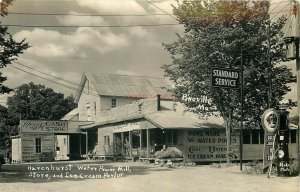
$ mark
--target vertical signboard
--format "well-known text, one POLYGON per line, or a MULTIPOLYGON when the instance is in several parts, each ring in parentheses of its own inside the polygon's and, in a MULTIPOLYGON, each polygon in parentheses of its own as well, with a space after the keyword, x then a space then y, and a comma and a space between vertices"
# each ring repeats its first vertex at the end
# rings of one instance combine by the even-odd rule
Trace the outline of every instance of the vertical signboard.
POLYGON ((276 158, 275 153, 273 157, 272 158, 272 153, 275 152, 273 147, 274 146, 276 145, 275 140, 274 142, 275 133, 272 133, 265 131, 265 136, 264 140, 265 138, 264 149, 264 167, 270 166, 269 165, 272 159, 276 158))
POLYGON ((278 128, 279 123, 279 119, 278 112, 274 109, 267 109, 263 114, 261 121, 263 127, 265 131, 264 153, 264 167, 267 167, 270 163, 275 157, 276 156, 272 156, 272 154, 274 151, 275 142, 275 138, 274 138, 276 134, 275 134, 278 128))

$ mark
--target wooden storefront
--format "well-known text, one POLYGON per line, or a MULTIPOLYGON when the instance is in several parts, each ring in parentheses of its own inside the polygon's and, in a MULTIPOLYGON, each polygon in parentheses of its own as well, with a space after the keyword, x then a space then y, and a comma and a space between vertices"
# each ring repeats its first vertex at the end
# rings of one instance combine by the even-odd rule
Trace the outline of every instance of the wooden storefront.
MULTIPOLYGON (((183 158, 185 162, 221 162, 226 161, 227 154, 226 145, 227 141, 226 137, 225 128, 219 124, 204 122, 193 123, 193 119, 176 117, 177 121, 173 118, 159 114, 155 116, 147 115, 141 117, 123 120, 109 122, 96 125, 83 126, 82 128, 87 130, 92 128, 97 130, 98 139, 96 146, 89 146, 89 148, 94 148, 94 155, 97 157, 121 157, 129 159, 144 159, 155 158, 155 152, 166 149, 169 147, 175 147, 183 152, 183 158)), ((244 142, 243 147, 243 160, 263 160, 264 152, 264 132, 257 129, 245 129, 243 138, 244 142)), ((240 161, 240 137, 238 129, 233 129, 231 137, 231 145, 230 156, 233 161, 240 161)), ((297 130, 293 128, 290 132, 290 158, 297 158, 297 130)))

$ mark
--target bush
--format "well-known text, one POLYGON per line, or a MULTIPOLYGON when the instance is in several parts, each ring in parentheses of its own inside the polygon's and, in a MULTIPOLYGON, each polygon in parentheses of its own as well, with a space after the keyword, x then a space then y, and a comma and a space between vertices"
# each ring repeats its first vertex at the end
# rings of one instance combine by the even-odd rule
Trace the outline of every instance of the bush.
MULTIPOLYGON (((262 174, 263 172, 263 163, 253 163, 255 164, 250 164, 247 166, 245 166, 244 171, 245 173, 250 174, 262 174)), ((273 174, 276 168, 273 168, 272 171, 273 174)))
POLYGON ((3 154, 0 154, 0 170, 1 172, 1 168, 2 164, 5 164, 5 159, 3 154))
POLYGON ((0 154, 0 164, 5 164, 5 158, 3 154, 0 154))
POLYGON ((292 176, 296 176, 299 175, 298 162, 298 160, 293 160, 291 163, 290 168, 289 166, 290 171, 290 175, 292 176))
POLYGON ((157 151, 155 154, 156 157, 159 158, 176 158, 183 157, 183 155, 182 151, 181 151, 178 149, 174 147, 170 147, 165 150, 157 151))

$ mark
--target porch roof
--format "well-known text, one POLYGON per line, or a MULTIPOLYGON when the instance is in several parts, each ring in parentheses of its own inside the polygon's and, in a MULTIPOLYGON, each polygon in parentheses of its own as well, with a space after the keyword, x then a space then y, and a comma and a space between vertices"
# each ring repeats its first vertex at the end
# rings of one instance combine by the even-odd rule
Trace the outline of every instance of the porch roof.
POLYGON ((200 129, 207 128, 225 128, 223 118, 214 117, 210 117, 206 119, 201 119, 197 117, 193 114, 187 113, 179 113, 172 111, 160 111, 162 112, 158 112, 145 115, 145 118, 151 122, 152 123, 163 129, 193 129, 202 128, 200 129))
POLYGON ((116 120, 99 122, 93 124, 80 126, 80 130, 85 130, 94 128, 114 123, 120 123, 120 122, 132 120, 144 118, 157 127, 163 129, 193 129, 198 128, 196 129, 203 128, 224 128, 224 122, 222 118, 214 117, 210 117, 207 119, 200 119, 193 114, 187 113, 182 113, 171 111, 158 111, 153 113, 136 115, 129 117, 125 118, 116 120))
POLYGON ((96 122, 92 124, 86 125, 82 125, 78 127, 82 130, 86 130, 98 127, 109 124, 121 122, 126 121, 137 119, 143 118, 145 116, 143 115, 134 115, 134 116, 123 118, 122 119, 110 120, 98 122, 96 122))

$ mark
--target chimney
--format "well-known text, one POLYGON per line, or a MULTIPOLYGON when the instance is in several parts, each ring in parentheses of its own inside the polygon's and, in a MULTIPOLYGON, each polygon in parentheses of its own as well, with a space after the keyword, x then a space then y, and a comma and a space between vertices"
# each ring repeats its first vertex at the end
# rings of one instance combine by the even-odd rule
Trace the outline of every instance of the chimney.
POLYGON ((157 94, 157 111, 160 111, 161 109, 161 102, 160 104, 161 99, 159 94, 157 94))

